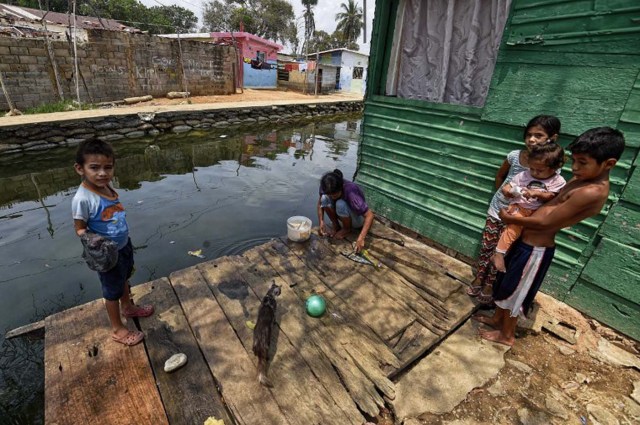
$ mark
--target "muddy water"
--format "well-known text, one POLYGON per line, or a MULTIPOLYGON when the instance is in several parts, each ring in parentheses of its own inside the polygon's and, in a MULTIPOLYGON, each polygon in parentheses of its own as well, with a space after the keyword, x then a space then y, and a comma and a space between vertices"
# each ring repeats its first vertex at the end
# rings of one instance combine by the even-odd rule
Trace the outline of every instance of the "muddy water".
MULTIPOLYGON (((188 255, 188 251, 202 250, 205 260, 235 254, 286 233, 286 218, 295 215, 308 216, 317 225, 316 208, 319 178, 323 172, 339 167, 349 179, 355 170, 360 124, 357 116, 349 121, 318 122, 302 127, 290 126, 256 132, 208 133, 164 137, 160 139, 117 143, 115 147, 117 157, 115 186, 125 207, 135 252, 136 272, 132 279, 134 285, 161 277, 204 260, 188 255)), ((81 258, 82 246, 72 230, 71 201, 80 180, 72 169, 75 153, 71 148, 36 155, 0 159, 0 332, 39 320, 49 314, 102 297, 96 274, 88 269, 81 258)), ((11 423, 37 423, 42 421, 43 399, 42 342, 22 339, 6 341, 0 336, 0 417, 11 423)))

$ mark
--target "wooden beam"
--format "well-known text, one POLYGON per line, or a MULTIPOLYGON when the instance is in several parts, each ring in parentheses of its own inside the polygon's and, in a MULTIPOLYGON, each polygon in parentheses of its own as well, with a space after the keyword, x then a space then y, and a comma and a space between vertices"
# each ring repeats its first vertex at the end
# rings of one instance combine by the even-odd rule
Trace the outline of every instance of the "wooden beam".
POLYGON ((169 421, 173 425, 181 425, 202 424, 211 416, 230 424, 230 417, 217 389, 217 385, 200 350, 177 298, 167 278, 164 278, 133 287, 132 291, 137 304, 153 304, 156 312, 151 316, 140 320, 141 329, 145 332, 145 343, 169 421), (171 373, 164 372, 164 362, 172 355, 183 352, 187 357, 187 365, 171 373))
POLYGON ((160 425, 168 423, 152 370, 149 364, 143 342, 130 348, 111 340, 111 330, 103 300, 101 299, 45 318, 46 333, 45 338, 45 423, 74 425, 100 423, 116 425, 139 424, 160 425))
POLYGON ((5 335, 5 339, 10 339, 12 338, 26 336, 38 332, 37 337, 41 338, 44 337, 45 319, 40 321, 25 325, 9 331, 5 335))

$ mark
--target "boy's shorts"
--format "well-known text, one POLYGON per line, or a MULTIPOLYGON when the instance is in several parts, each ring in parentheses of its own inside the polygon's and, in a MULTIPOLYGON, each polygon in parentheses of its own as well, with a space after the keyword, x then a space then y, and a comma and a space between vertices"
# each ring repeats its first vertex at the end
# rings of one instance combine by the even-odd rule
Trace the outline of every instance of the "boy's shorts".
POLYGON ((116 266, 106 272, 98 272, 98 273, 102 286, 103 297, 110 301, 117 301, 124 295, 125 282, 132 276, 134 263, 132 241, 129 239, 126 246, 118 251, 118 260, 116 266))
POLYGON ((517 317, 521 314, 526 316, 541 285, 554 257, 555 247, 535 247, 525 243, 518 239, 511 248, 505 258, 507 273, 498 273, 497 281, 493 288, 493 295, 496 305, 505 310, 510 310, 510 317, 517 317))
POLYGON ((362 228, 364 221, 364 216, 360 215, 357 215, 352 211, 347 202, 342 199, 338 199, 335 203, 328 195, 323 194, 321 198, 321 207, 324 208, 330 207, 335 209, 338 216, 343 218, 347 217, 351 217, 351 224, 352 228, 362 228))

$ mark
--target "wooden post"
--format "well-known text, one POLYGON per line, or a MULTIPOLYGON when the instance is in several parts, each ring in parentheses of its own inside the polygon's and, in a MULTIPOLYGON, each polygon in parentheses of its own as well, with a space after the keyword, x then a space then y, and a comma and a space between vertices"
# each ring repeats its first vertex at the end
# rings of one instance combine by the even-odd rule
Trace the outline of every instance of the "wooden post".
POLYGON ((319 69, 319 54, 317 51, 316 56, 315 75, 315 87, 314 89, 316 98, 318 95, 318 89, 319 69))
POLYGON ((238 82, 237 77, 238 73, 241 77, 239 80, 241 93, 243 93, 244 85, 243 78, 244 74, 241 69, 238 68, 236 74, 236 67, 242 67, 242 62, 240 61, 240 57, 238 53, 237 41, 235 37, 234 33, 231 29, 230 33, 233 41, 236 58, 235 65, 233 69, 234 87, 234 95, 236 90, 236 86, 238 82))
POLYGON ((54 75, 56 86, 60 100, 64 100, 64 94, 60 82, 57 65, 55 58, 54 52, 48 35, 48 31, 46 23, 46 16, 48 12, 44 13, 42 6, 41 0, 38 0, 38 4, 41 12, 43 12, 43 15, 41 19, 41 23, 44 29, 45 37, 45 42, 47 49, 48 56, 51 63, 54 75))
POLYGON ((183 89, 187 94, 187 98, 189 98, 189 94, 188 89, 186 76, 184 67, 183 56, 181 45, 179 29, 177 32, 177 37, 179 49, 179 57, 182 74, 183 89))
POLYGON ((76 94, 78 106, 79 108, 81 104, 79 89, 79 72, 77 52, 77 45, 76 22, 76 0, 73 0, 73 9, 72 13, 73 19, 73 50, 74 56, 75 78, 76 94))
POLYGON ((4 95, 9 107, 9 114, 12 115, 20 115, 19 111, 15 108, 15 106, 12 101, 5 86, 2 72, 0 70, 0 85, 4 94, 4 95), (18 113, 15 112, 17 111, 18 113))

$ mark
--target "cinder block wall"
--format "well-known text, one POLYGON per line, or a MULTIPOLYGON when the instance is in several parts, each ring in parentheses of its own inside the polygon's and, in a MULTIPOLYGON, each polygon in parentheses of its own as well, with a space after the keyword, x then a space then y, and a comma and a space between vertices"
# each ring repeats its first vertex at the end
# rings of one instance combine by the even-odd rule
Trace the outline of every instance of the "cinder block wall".
MULTIPOLYGON (((122 98, 149 94, 155 97, 165 96, 167 92, 188 90, 193 95, 218 95, 234 93, 233 75, 234 51, 228 46, 221 46, 195 41, 181 40, 182 54, 177 40, 148 35, 100 30, 88 30, 88 42, 77 44, 81 102, 91 103, 118 100, 122 98)), ((76 99, 76 94, 72 48, 66 41, 51 41, 53 49, 53 58, 49 57, 44 39, 23 39, 0 37, 0 67, 9 96, 18 109, 24 109, 60 100, 54 77, 54 65, 57 69, 63 94, 66 99, 76 99)), ((0 110, 8 110, 8 105, 4 96, 0 96, 0 110)))

